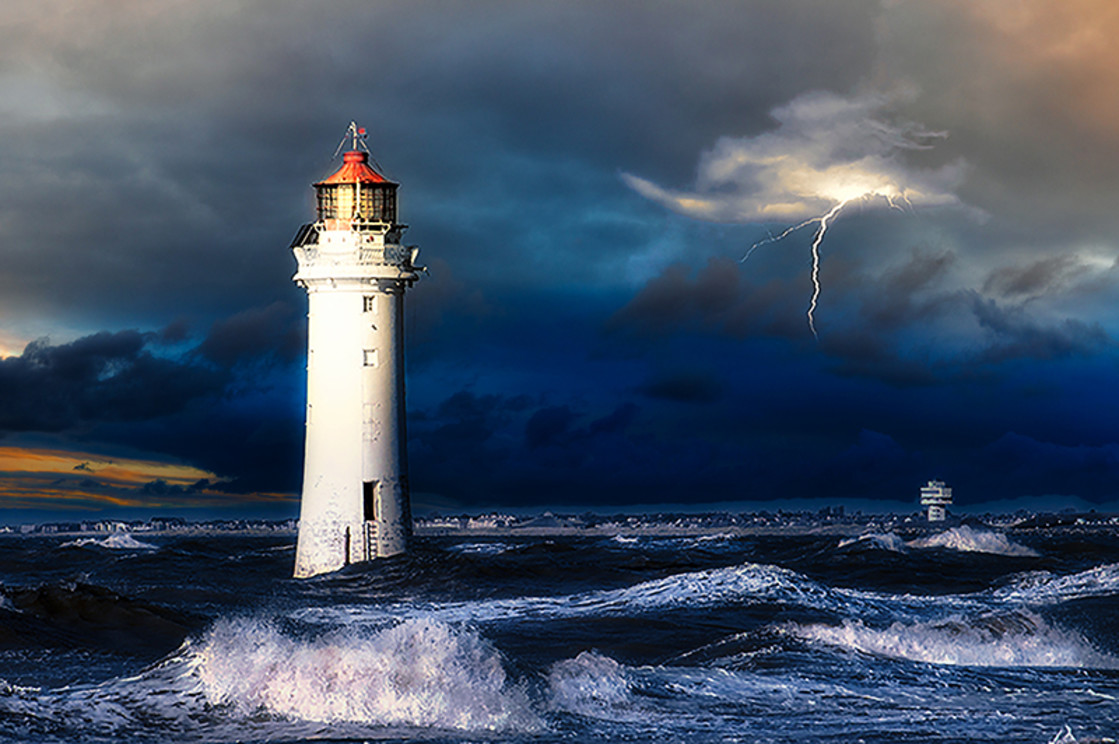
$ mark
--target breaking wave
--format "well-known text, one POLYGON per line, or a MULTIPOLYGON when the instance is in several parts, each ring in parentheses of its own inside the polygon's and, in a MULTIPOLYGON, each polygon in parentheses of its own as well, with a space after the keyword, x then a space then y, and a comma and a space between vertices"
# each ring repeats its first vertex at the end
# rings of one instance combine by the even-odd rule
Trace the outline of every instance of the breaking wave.
POLYGON ((500 653, 476 633, 432 621, 408 621, 375 631, 352 628, 310 639, 293 638, 263 620, 221 620, 198 641, 185 643, 177 654, 133 677, 116 679, 100 684, 47 690, 12 685, 0 680, 0 719, 16 717, 27 734, 70 728, 109 736, 121 731, 148 730, 150 734, 198 733, 201 725, 220 738, 244 739, 249 728, 260 738, 259 726, 268 724, 267 738, 302 738, 320 724, 351 725, 354 736, 368 734, 370 728, 427 728, 489 732, 534 732, 544 727, 523 689, 507 677, 500 653))
POLYGON ((367 634, 356 634, 352 628, 311 640, 296 640, 257 620, 221 621, 207 635, 196 654, 197 673, 210 704, 227 705, 247 716, 261 711, 306 721, 347 722, 494 731, 533 730, 541 725, 524 692, 508 680, 499 652, 475 633, 430 620, 411 620, 367 634))
POLYGON ((1013 557, 1039 557, 1039 553, 1029 548, 1013 542, 1003 534, 984 530, 976 530, 967 525, 962 525, 931 536, 910 541, 907 545, 913 548, 943 548, 965 552, 975 552, 1013 557))
POLYGON ((907 624, 896 622, 885 628, 869 627, 860 620, 846 620, 839 625, 812 624, 784 626, 783 630, 795 637, 880 656, 941 665, 996 667, 1049 667, 1099 669, 1119 669, 1119 659, 1099 651, 1078 634, 1052 626, 1033 613, 1022 611, 1003 614, 992 614, 970 619, 956 617, 933 621, 907 624))
POLYGON ((60 544, 60 547, 79 547, 92 546, 115 550, 157 550, 158 546, 137 540, 127 533, 116 533, 102 539, 92 538, 81 538, 60 544))

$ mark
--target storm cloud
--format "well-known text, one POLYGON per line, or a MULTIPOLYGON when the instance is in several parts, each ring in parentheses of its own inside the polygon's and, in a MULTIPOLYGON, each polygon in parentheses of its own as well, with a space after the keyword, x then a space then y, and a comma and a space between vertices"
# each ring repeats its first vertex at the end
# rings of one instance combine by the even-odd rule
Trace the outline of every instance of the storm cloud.
POLYGON ((167 498, 293 509, 300 482, 306 301, 287 245, 314 213, 312 184, 336 167, 331 157, 351 119, 368 129, 374 158, 400 187, 400 214, 429 271, 407 297, 410 479, 421 497, 464 508, 702 502, 810 496, 905 499, 933 475, 952 481, 962 501, 1060 493, 1105 503, 1119 492, 1115 473, 1104 464, 1119 440, 1112 394, 1117 334, 1119 111, 1115 106, 1119 13, 1108 0, 896 0, 571 3, 500 0, 312 3, 48 0, 4 5, 0 17, 0 431, 8 443, 70 451, 65 477, 0 471, 8 504, 82 490, 135 504, 167 498), (110 486, 78 465, 121 456, 197 468, 179 481, 148 470, 138 481, 110 486), (817 222, 772 238, 849 200, 819 247, 818 343, 806 324, 817 222))

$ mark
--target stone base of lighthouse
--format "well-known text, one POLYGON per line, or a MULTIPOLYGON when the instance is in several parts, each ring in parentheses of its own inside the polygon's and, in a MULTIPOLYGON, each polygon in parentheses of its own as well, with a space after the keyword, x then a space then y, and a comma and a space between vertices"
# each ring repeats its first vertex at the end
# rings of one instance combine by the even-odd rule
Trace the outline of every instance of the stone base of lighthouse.
POLYGON ((314 243, 295 247, 300 268, 295 279, 309 292, 306 433, 304 477, 294 576, 298 578, 334 571, 350 564, 403 553, 408 549, 412 531, 407 478, 403 330, 404 291, 417 278, 401 246, 385 242, 383 234, 325 230, 314 235, 314 243))

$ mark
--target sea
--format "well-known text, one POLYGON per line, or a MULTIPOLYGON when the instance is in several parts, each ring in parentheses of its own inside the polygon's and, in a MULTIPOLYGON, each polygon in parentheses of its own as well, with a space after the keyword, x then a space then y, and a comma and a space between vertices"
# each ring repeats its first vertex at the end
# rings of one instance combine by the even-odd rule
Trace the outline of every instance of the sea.
POLYGON ((292 580, 294 536, 229 534, 0 535, 0 743, 17 742, 705 742, 891 744, 922 742, 1081 744, 1119 740, 1119 528, 1000 530, 978 523, 908 534, 895 532, 663 535, 618 533, 419 537, 414 552, 306 580, 292 580))

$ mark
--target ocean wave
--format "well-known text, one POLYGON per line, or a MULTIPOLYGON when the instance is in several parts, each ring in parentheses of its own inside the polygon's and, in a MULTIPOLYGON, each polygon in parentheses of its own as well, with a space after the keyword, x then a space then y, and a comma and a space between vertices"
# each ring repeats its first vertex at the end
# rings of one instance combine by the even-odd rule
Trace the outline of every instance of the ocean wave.
POLYGON ((313 733, 326 723, 343 738, 359 738, 384 729, 427 729, 531 734, 543 728, 543 722, 530 703, 527 693, 507 676, 500 653, 475 632, 430 621, 408 621, 375 631, 332 633, 313 638, 291 638, 266 620, 239 619, 218 621, 201 639, 185 643, 177 653, 136 675, 95 684, 49 689, 16 686, 0 680, 0 732, 21 733, 26 739, 45 732, 76 731, 84 738, 91 735, 163 740, 180 736, 218 740, 319 738, 313 733))
POLYGON ((849 548, 861 548, 878 549, 901 553, 908 552, 908 547, 903 539, 892 531, 885 533, 869 533, 853 538, 841 540, 836 547, 840 549, 849 548))
POLYGON ((967 525, 962 525, 931 536, 910 541, 907 545, 913 548, 942 548, 966 552, 975 552, 1013 557, 1039 557, 1040 553, 1014 542, 1001 533, 974 529, 967 525))
POLYGON ((102 539, 92 538, 82 538, 62 543, 59 547, 79 547, 92 546, 115 550, 157 550, 158 546, 137 540, 127 533, 115 533, 102 539))
POLYGON ((623 588, 549 597, 524 597, 463 602, 418 604, 410 602, 383 606, 351 605, 305 608, 292 613, 291 617, 302 622, 334 624, 377 623, 408 618, 429 618, 444 622, 484 623, 497 621, 604 615, 624 616, 684 608, 688 609, 774 602, 810 606, 819 609, 844 610, 857 600, 853 592, 829 589, 797 572, 773 565, 748 563, 740 565, 677 574, 623 588))
POLYGON ((849 619, 838 625, 814 624, 790 624, 782 627, 785 633, 798 638, 880 656, 941 665, 992 667, 1049 667, 1095 669, 1119 669, 1119 659, 1101 652, 1077 633, 1052 626, 1036 614, 1022 611, 1012 613, 990 614, 974 618, 956 617, 932 621, 909 623, 896 622, 885 628, 870 627, 860 620, 849 619))
POLYGON ((1049 604, 1094 597, 1119 595, 1119 562, 1099 566, 1073 574, 1058 576, 1046 571, 1027 572, 1014 577, 1010 583, 991 592, 992 596, 1002 601, 1010 601, 1028 604, 1049 604))
POLYGON ((259 620, 229 620, 218 622, 199 645, 194 662, 208 702, 232 708, 244 716, 262 712, 307 721, 361 723, 492 731, 530 731, 542 726, 523 691, 508 680, 500 654, 476 633, 422 618, 363 634, 350 629, 309 640, 294 639, 259 620))

